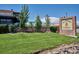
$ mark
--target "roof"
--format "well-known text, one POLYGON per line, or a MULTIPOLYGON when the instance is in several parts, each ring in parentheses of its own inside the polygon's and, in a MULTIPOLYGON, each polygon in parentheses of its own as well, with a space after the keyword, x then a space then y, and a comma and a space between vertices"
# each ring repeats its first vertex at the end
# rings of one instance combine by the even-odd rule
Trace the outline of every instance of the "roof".
POLYGON ((6 13, 9 12, 7 13, 14 12, 13 10, 12 10, 0 10, 0 12, 4 12, 6 13))
POLYGON ((13 12, 18 14, 20 12, 17 12, 13 10, 0 10, 0 12, 4 12, 6 13, 9 12, 7 13, 13 12))
POLYGON ((20 13, 13 10, 0 10, 0 16, 13 16, 13 14, 17 14, 16 15, 20 13))

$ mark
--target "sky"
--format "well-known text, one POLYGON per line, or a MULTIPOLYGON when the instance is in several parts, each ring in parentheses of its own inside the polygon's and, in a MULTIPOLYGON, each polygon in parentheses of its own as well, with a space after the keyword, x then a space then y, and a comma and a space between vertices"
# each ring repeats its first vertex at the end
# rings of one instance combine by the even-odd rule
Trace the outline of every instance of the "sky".
MULTIPOLYGON (((42 20, 45 16, 47 13, 50 17, 59 18, 65 16, 66 16, 66 12, 67 12, 67 16, 76 16, 77 18, 77 25, 79 22, 79 5, 77 4, 29 4, 28 7, 29 5, 29 10, 30 14, 29 17, 29 21, 34 21, 36 16, 39 15, 42 20)), ((13 9, 14 10, 20 12, 22 4, 0 4, 0 9, 9 10, 13 9)))

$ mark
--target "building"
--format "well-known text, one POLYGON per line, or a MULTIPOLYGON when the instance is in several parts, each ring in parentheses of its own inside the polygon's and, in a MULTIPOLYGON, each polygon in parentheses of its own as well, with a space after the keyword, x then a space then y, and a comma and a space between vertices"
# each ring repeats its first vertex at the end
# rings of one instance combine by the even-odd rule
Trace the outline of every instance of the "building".
POLYGON ((15 12, 15 11, 11 9, 12 10, 0 10, 0 33, 9 33, 10 31, 9 30, 9 26, 7 25, 18 23, 19 21, 19 19, 17 17, 19 16, 19 12, 15 12))
POLYGON ((18 19, 17 17, 19 14, 19 12, 16 12, 11 9, 12 10, 0 10, 0 24, 13 24, 20 21, 18 19))

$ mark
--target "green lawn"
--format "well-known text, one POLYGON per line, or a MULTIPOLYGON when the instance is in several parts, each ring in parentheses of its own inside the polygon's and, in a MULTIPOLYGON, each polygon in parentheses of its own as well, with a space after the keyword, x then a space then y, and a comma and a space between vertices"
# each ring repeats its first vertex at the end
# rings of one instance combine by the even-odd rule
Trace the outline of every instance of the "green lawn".
POLYGON ((11 54, 15 53, 19 54, 17 53, 32 53, 36 51, 48 48, 53 47, 55 47, 59 45, 65 43, 63 44, 68 43, 69 43, 77 41, 79 41, 79 39, 77 38, 73 38, 65 36, 60 35, 56 33, 18 33, 14 34, 0 34, 0 53, 13 53, 11 54))

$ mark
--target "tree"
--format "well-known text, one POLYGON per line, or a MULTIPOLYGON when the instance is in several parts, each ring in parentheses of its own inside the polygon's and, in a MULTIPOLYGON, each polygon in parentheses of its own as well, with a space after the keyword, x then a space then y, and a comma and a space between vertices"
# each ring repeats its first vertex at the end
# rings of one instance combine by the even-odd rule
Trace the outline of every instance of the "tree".
POLYGON ((30 23, 30 26, 32 29, 33 32, 33 23, 32 22, 28 22, 30 23))
POLYGON ((19 15, 19 21, 20 19, 19 27, 21 28, 25 28, 25 23, 29 22, 28 21, 29 15, 29 10, 28 5, 24 5, 23 4, 22 9, 19 15))
POLYGON ((47 31, 51 30, 50 29, 49 26, 50 28, 50 20, 48 15, 47 14, 45 18, 46 22, 47 31))
POLYGON ((40 16, 37 16, 35 22, 35 27, 37 32, 40 32, 41 31, 42 23, 40 19, 40 16))

